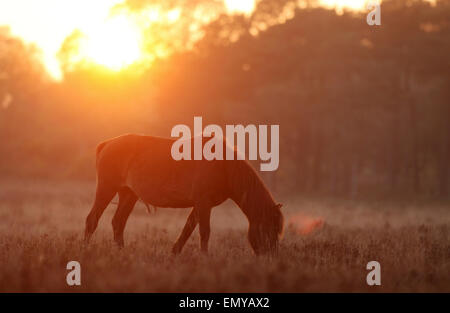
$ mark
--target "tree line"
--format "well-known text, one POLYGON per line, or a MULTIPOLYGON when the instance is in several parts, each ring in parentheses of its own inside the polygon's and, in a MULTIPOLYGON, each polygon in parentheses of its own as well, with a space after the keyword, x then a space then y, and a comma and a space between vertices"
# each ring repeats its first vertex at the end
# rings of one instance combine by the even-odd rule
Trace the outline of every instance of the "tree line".
POLYGON ((101 140, 126 132, 134 132, 168 136, 173 125, 192 122, 194 116, 201 116, 208 124, 280 124, 280 164, 278 172, 264 174, 264 179, 277 192, 333 195, 353 198, 368 195, 448 197, 450 168, 450 30, 448 20, 450 13, 450 0, 440 0, 433 5, 425 1, 382 1, 382 26, 367 26, 365 13, 345 11, 339 14, 332 10, 315 6, 313 1, 298 7, 297 1, 279 0, 261 0, 251 16, 221 14, 202 27, 203 37, 192 44, 192 48, 175 50, 169 57, 158 59, 142 73, 135 75, 132 69, 116 74, 106 70, 80 67, 66 70, 64 82, 50 82, 37 62, 34 49, 9 36, 7 31, 0 32, 0 129, 2 161, 0 165, 1 176, 93 178, 94 146, 101 140), (7 94, 14 100, 5 101, 7 94))

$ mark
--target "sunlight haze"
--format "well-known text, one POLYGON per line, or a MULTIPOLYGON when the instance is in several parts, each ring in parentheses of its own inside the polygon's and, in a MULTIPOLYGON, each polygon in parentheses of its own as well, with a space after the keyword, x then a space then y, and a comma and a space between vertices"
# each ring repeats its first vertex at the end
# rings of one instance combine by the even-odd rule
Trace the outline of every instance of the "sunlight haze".
MULTIPOLYGON (((97 64, 116 71, 120 70, 143 58, 141 37, 144 27, 148 27, 148 23, 138 23, 137 18, 133 15, 121 11, 117 14, 111 15, 111 8, 126 1, 120 0, 98 0, 94 1, 82 0, 43 0, 39 1, 29 0, 0 0, 0 27, 7 26, 13 35, 22 38, 25 42, 34 44, 41 50, 43 63, 51 76, 58 80, 62 79, 62 73, 57 56, 65 39, 75 31, 79 31, 82 35, 79 45, 76 60, 97 64)), ((225 10, 230 14, 241 13, 247 15, 251 14, 257 4, 256 0, 224 0, 225 10)), ((365 0, 322 0, 323 5, 331 7, 346 7, 354 9, 362 9, 365 0)), ((172 10, 163 16, 161 12, 153 10, 147 17, 149 22, 160 20, 165 17, 169 23, 176 21, 180 16, 180 10, 172 10)), ((154 53, 159 56, 169 53, 160 49, 154 53)))

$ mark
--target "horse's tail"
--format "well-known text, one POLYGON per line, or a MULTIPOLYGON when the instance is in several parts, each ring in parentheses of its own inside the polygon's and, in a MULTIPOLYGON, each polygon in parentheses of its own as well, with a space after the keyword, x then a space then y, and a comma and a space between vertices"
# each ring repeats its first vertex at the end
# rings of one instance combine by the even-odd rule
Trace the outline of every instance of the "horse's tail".
POLYGON ((282 205, 281 204, 277 204, 276 209, 276 229, 278 236, 279 240, 280 239, 283 237, 284 229, 284 216, 280 209, 281 209, 282 205))
POLYGON ((151 205, 147 203, 146 202, 141 200, 143 202, 147 209, 147 213, 150 214, 152 214, 152 212, 151 208, 153 208, 153 214, 156 214, 157 210, 157 207, 153 205, 151 205))
POLYGON ((109 141, 105 141, 97 145, 96 150, 96 165, 98 165, 99 157, 100 154, 103 149, 109 141))
POLYGON ((96 151, 96 156, 98 159, 99 154, 108 142, 109 141, 106 141, 101 143, 97 146, 96 151))

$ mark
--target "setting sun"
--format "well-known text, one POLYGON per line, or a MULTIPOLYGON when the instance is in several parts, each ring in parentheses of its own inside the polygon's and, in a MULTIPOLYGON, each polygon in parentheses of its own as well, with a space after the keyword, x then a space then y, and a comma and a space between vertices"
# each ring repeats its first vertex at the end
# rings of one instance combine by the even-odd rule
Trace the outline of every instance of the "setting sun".
POLYGON ((104 22, 84 31, 86 32, 80 48, 80 57, 85 60, 89 61, 96 64, 104 66, 112 70, 120 70, 130 65, 139 60, 142 55, 141 50, 141 37, 139 28, 123 15, 110 18, 104 22))
POLYGON ((254 10, 255 6, 255 0, 225 0, 224 2, 226 7, 229 12, 234 13, 236 12, 239 13, 249 14, 254 10))
MULTIPOLYGON (((183 18, 184 14, 180 8, 163 9, 157 4, 137 13, 126 10, 126 0, 111 0, 81 1, 69 0, 65 1, 55 0, 20 0, 10 1, 0 0, 0 27, 5 26, 9 27, 12 34, 20 38, 26 42, 35 44, 41 52, 40 58, 50 76, 56 80, 63 80, 63 71, 58 56, 61 48, 66 39, 75 32, 80 33, 79 44, 71 56, 69 65, 75 65, 79 63, 100 65, 111 70, 119 71, 137 62, 168 55, 171 51, 166 51, 164 47, 178 40, 177 36, 184 36, 183 32, 186 28, 174 28, 169 38, 156 33, 154 37, 159 40, 156 45, 149 46, 144 41, 155 43, 154 39, 142 33, 154 24, 171 29, 173 24, 183 18), (148 50, 143 50, 144 45, 148 50), (120 7, 123 9, 114 10, 120 7)), ((248 16, 255 10, 259 0, 222 0, 224 5, 221 9, 215 8, 213 13, 200 10, 192 16, 199 22, 189 25, 193 29, 199 29, 200 25, 211 16, 217 16, 224 10, 230 14, 244 14, 248 16)), ((365 0, 319 0, 319 4, 332 8, 340 9, 344 7, 356 10, 364 8, 365 0)), ((200 38, 202 33, 198 31, 193 37, 200 38)))

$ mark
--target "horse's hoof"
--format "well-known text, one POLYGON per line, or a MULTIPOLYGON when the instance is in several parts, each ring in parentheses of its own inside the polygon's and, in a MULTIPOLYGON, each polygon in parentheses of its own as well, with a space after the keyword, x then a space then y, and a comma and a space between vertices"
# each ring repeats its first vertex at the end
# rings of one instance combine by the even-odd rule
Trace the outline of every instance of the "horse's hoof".
POLYGON ((124 248, 124 242, 122 241, 115 241, 117 247, 120 249, 124 248))
POLYGON ((180 248, 176 245, 174 245, 172 249, 172 253, 173 255, 177 255, 181 253, 181 248, 180 248))
POLYGON ((89 245, 90 241, 90 237, 92 236, 86 235, 82 242, 84 246, 85 245, 89 245))

